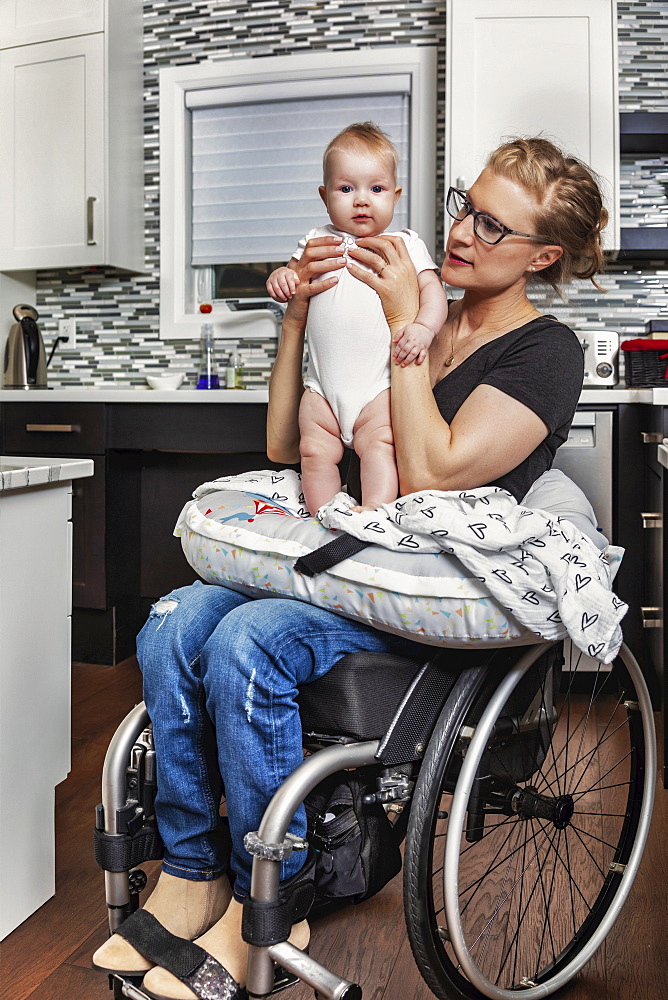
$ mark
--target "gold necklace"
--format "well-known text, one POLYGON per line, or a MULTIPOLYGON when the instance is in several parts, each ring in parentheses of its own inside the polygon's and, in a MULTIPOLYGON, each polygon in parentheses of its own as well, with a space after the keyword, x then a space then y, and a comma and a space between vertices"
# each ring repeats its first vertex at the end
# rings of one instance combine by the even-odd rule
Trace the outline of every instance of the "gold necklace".
MULTIPOLYGON (((457 350, 454 350, 454 320, 451 329, 451 352, 449 357, 443 361, 446 367, 450 367, 452 364, 455 356, 466 344, 461 345, 457 350)), ((458 328, 459 330, 459 323, 458 328)))
MULTIPOLYGON (((454 351, 454 327, 455 321, 453 321, 451 332, 451 352, 448 358, 444 359, 444 366, 447 367, 451 366, 457 353, 469 344, 475 337, 475 333, 467 342, 463 344, 454 351)), ((459 316, 457 316, 455 320, 459 320, 459 316)), ((460 323, 458 323, 458 331, 459 329, 460 323)))

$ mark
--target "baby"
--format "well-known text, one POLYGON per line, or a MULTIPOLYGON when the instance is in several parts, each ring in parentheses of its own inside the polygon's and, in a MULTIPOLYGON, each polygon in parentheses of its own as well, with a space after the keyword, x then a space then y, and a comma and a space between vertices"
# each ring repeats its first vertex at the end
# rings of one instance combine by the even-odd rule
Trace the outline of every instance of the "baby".
MULTIPOLYGON (((299 413, 302 484, 306 506, 313 515, 342 488, 338 465, 343 456, 343 446, 353 446, 360 459, 362 509, 372 510, 397 498, 398 484, 389 401, 391 338, 378 293, 343 268, 336 271, 338 282, 310 300, 306 333, 310 356, 299 413)), ((330 235, 340 236, 344 246, 353 247, 358 239, 387 233, 402 188, 396 186, 398 154, 388 137, 372 122, 349 125, 328 144, 323 157, 323 185, 318 189, 332 224, 311 230, 300 242, 287 266, 274 270, 267 281, 267 291, 276 301, 287 301, 293 295, 300 280, 293 269, 310 239, 330 235)), ((447 301, 437 268, 418 235, 408 229, 393 233, 403 239, 416 269, 421 303, 416 320, 395 338, 396 350, 407 350, 404 361, 421 363, 434 336, 447 318, 447 301)))

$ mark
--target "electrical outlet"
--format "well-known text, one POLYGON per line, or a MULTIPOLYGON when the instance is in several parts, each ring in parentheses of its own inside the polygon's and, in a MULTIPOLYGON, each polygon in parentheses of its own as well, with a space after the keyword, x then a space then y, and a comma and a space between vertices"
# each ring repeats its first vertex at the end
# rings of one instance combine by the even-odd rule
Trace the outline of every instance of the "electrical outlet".
POLYGON ((71 318, 60 319, 58 325, 58 336, 63 337, 68 337, 68 340, 60 345, 60 351, 67 351, 76 349, 76 338, 77 324, 76 319, 71 318))

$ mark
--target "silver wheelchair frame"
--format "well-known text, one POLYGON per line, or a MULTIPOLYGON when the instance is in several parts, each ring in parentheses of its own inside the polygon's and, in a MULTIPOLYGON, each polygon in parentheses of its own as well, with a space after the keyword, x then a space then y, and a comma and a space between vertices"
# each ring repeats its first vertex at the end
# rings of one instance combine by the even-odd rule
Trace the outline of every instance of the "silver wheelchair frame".
MULTIPOLYGON (((267 807, 255 839, 265 851, 254 851, 250 899, 267 904, 278 901, 280 860, 271 860, 265 855, 304 846, 291 841, 287 831, 294 813, 309 792, 326 777, 340 770, 378 764, 382 739, 353 743, 341 743, 325 747, 310 756, 284 781, 267 807)), ((637 873, 649 829, 656 778, 656 743, 651 702, 641 671, 630 650, 624 644, 618 657, 631 677, 637 693, 637 701, 624 705, 628 712, 641 712, 645 754, 643 771, 642 806, 632 847, 615 886, 615 896, 596 930, 571 963, 546 984, 526 983, 521 995, 528 1000, 546 996, 565 984, 592 956, 616 920, 637 873)), ((246 990, 255 997, 268 996, 274 987, 274 969, 277 964, 313 988, 318 1000, 360 1000, 361 987, 328 970, 308 954, 285 941, 262 947, 249 945, 246 990)), ((514 665, 500 681, 472 731, 454 735, 468 741, 452 801, 450 823, 461 829, 464 824, 469 795, 483 751, 502 709, 521 678, 554 643, 541 643, 525 648, 514 665)), ((141 702, 126 716, 113 737, 106 755, 102 779, 102 803, 105 836, 112 838, 121 836, 116 823, 117 811, 127 809, 126 773, 136 741, 143 738, 146 749, 145 767, 150 775, 155 763, 146 708, 141 702)), ((448 934, 464 975, 486 996, 499 1000, 517 997, 517 990, 503 989, 484 979, 470 955, 452 894, 445 902, 448 934)), ((130 873, 104 871, 110 933, 114 932, 127 914, 131 899, 130 873)), ((452 850, 446 841, 444 880, 458 886, 458 845, 452 837, 452 850)), ((120 994, 135 1000, 145 1000, 146 996, 136 984, 120 980, 120 994)))

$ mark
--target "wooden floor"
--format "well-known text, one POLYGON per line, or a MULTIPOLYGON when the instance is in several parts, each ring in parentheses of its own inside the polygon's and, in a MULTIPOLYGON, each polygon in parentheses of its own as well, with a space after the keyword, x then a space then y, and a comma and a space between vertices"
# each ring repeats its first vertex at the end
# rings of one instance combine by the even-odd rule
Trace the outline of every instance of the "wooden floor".
MULTIPOLYGON (((103 877, 93 858, 92 833, 95 806, 100 798, 100 774, 105 751, 116 725, 141 697, 141 683, 134 658, 114 667, 75 664, 73 675, 73 747, 71 775, 57 788, 57 893, 1 944, 0 996, 5 1000, 103 1000, 110 997, 106 977, 91 968, 90 956, 107 935, 103 877)), ((667 1000, 667 888, 668 792, 659 786, 652 829, 642 865, 626 906, 603 947, 577 979, 558 995, 565 1000, 667 1000)), ((363 986, 364 1000, 428 1000, 432 996, 414 966, 403 923, 400 875, 378 897, 359 907, 324 918, 314 925, 311 952, 319 961, 363 986)), ((286 1000, 311 1000, 313 992, 301 984, 285 994, 286 1000)))

